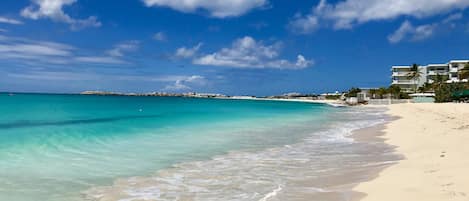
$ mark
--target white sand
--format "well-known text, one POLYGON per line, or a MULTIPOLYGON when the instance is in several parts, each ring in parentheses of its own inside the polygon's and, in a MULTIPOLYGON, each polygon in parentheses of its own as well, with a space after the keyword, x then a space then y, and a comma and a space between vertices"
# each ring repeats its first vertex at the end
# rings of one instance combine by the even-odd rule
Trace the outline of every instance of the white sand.
POLYGON ((469 104, 451 104, 401 104, 388 106, 390 115, 402 117, 390 123, 385 130, 387 143, 397 146, 397 152, 403 155, 405 159, 385 170, 374 180, 358 185, 355 190, 368 194, 363 200, 370 201, 469 201, 469 104))
POLYGON ((249 100, 268 101, 276 101, 295 102, 315 103, 324 104, 328 104, 334 106, 345 106, 345 104, 343 101, 337 100, 313 100, 309 99, 293 98, 288 99, 274 98, 264 98, 246 97, 231 97, 227 98, 222 98, 220 99, 225 99, 244 100, 249 100))

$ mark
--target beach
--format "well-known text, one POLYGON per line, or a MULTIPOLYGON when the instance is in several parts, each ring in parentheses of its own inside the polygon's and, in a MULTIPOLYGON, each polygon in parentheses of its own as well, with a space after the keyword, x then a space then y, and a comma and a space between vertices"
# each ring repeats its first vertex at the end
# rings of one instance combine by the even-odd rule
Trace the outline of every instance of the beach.
POLYGON ((430 103, 426 104, 399 104, 388 106, 388 114, 398 118, 385 126, 383 137, 389 145, 396 146, 396 152, 404 158, 398 163, 383 170, 376 179, 359 184, 354 190, 367 194, 360 200, 367 201, 393 201, 397 200, 408 201, 422 200, 431 201, 456 200, 469 200, 469 176, 467 172, 469 165, 469 115, 469 104, 435 104, 430 103))
POLYGON ((467 147, 469 126, 469 106, 462 104, 400 104, 385 106, 331 107, 325 103, 291 100, 286 101, 213 99, 165 97, 88 96, 37 94, 20 94, 1 99, 0 109, 6 113, 0 119, 0 200, 19 201, 80 201, 87 200, 104 201, 127 200, 198 200, 301 201, 322 200, 333 201, 356 200, 467 200, 468 179, 465 172, 469 164, 466 156, 469 152, 467 147))

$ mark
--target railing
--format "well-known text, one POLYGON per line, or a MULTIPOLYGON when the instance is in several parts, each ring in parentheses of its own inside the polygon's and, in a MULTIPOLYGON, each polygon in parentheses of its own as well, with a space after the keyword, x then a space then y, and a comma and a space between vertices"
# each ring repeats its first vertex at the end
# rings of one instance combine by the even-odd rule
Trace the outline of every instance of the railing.
POLYGON ((392 76, 409 76, 409 72, 394 72, 393 71, 392 76))
POLYGON ((417 84, 417 81, 407 80, 394 80, 393 79, 392 84, 417 84))
POLYGON ((429 70, 428 75, 448 75, 448 72, 444 71, 430 71, 429 70))

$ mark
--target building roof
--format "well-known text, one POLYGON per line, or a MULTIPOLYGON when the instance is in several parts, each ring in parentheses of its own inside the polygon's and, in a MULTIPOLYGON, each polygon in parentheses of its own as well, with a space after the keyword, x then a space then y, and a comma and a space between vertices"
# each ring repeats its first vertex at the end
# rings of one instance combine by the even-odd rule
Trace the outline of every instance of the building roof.
POLYGON ((447 64, 428 64, 427 67, 439 67, 443 66, 447 67, 449 65, 447 64))
POLYGON ((450 63, 468 63, 469 61, 469 60, 451 60, 450 63))
POLYGON ((392 66, 392 68, 411 68, 411 66, 392 66))

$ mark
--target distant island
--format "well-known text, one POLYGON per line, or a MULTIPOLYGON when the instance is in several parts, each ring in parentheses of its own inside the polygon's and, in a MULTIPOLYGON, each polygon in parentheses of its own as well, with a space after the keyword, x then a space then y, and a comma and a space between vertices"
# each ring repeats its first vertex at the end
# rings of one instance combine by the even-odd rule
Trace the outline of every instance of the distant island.
MULTIPOLYGON (((247 95, 237 96, 232 96, 216 93, 199 93, 195 92, 179 93, 156 92, 140 93, 125 93, 119 92, 97 91, 85 91, 80 93, 82 95, 89 95, 112 96, 145 96, 168 97, 183 97, 206 98, 222 98, 245 99, 261 98, 278 99, 311 99, 309 100, 325 99, 325 96, 330 94, 320 94, 322 95, 311 94, 289 93, 281 95, 269 96, 263 96, 263 97, 247 95)), ((335 95, 341 95, 337 91, 335 95)))
POLYGON ((117 92, 97 91, 86 91, 79 93, 82 95, 91 95, 112 96, 146 96, 167 97, 192 97, 209 98, 213 98, 220 97, 218 98, 229 97, 227 96, 222 94, 210 93, 197 93, 193 92, 185 93, 175 93, 159 92, 139 93, 127 93, 117 92))

